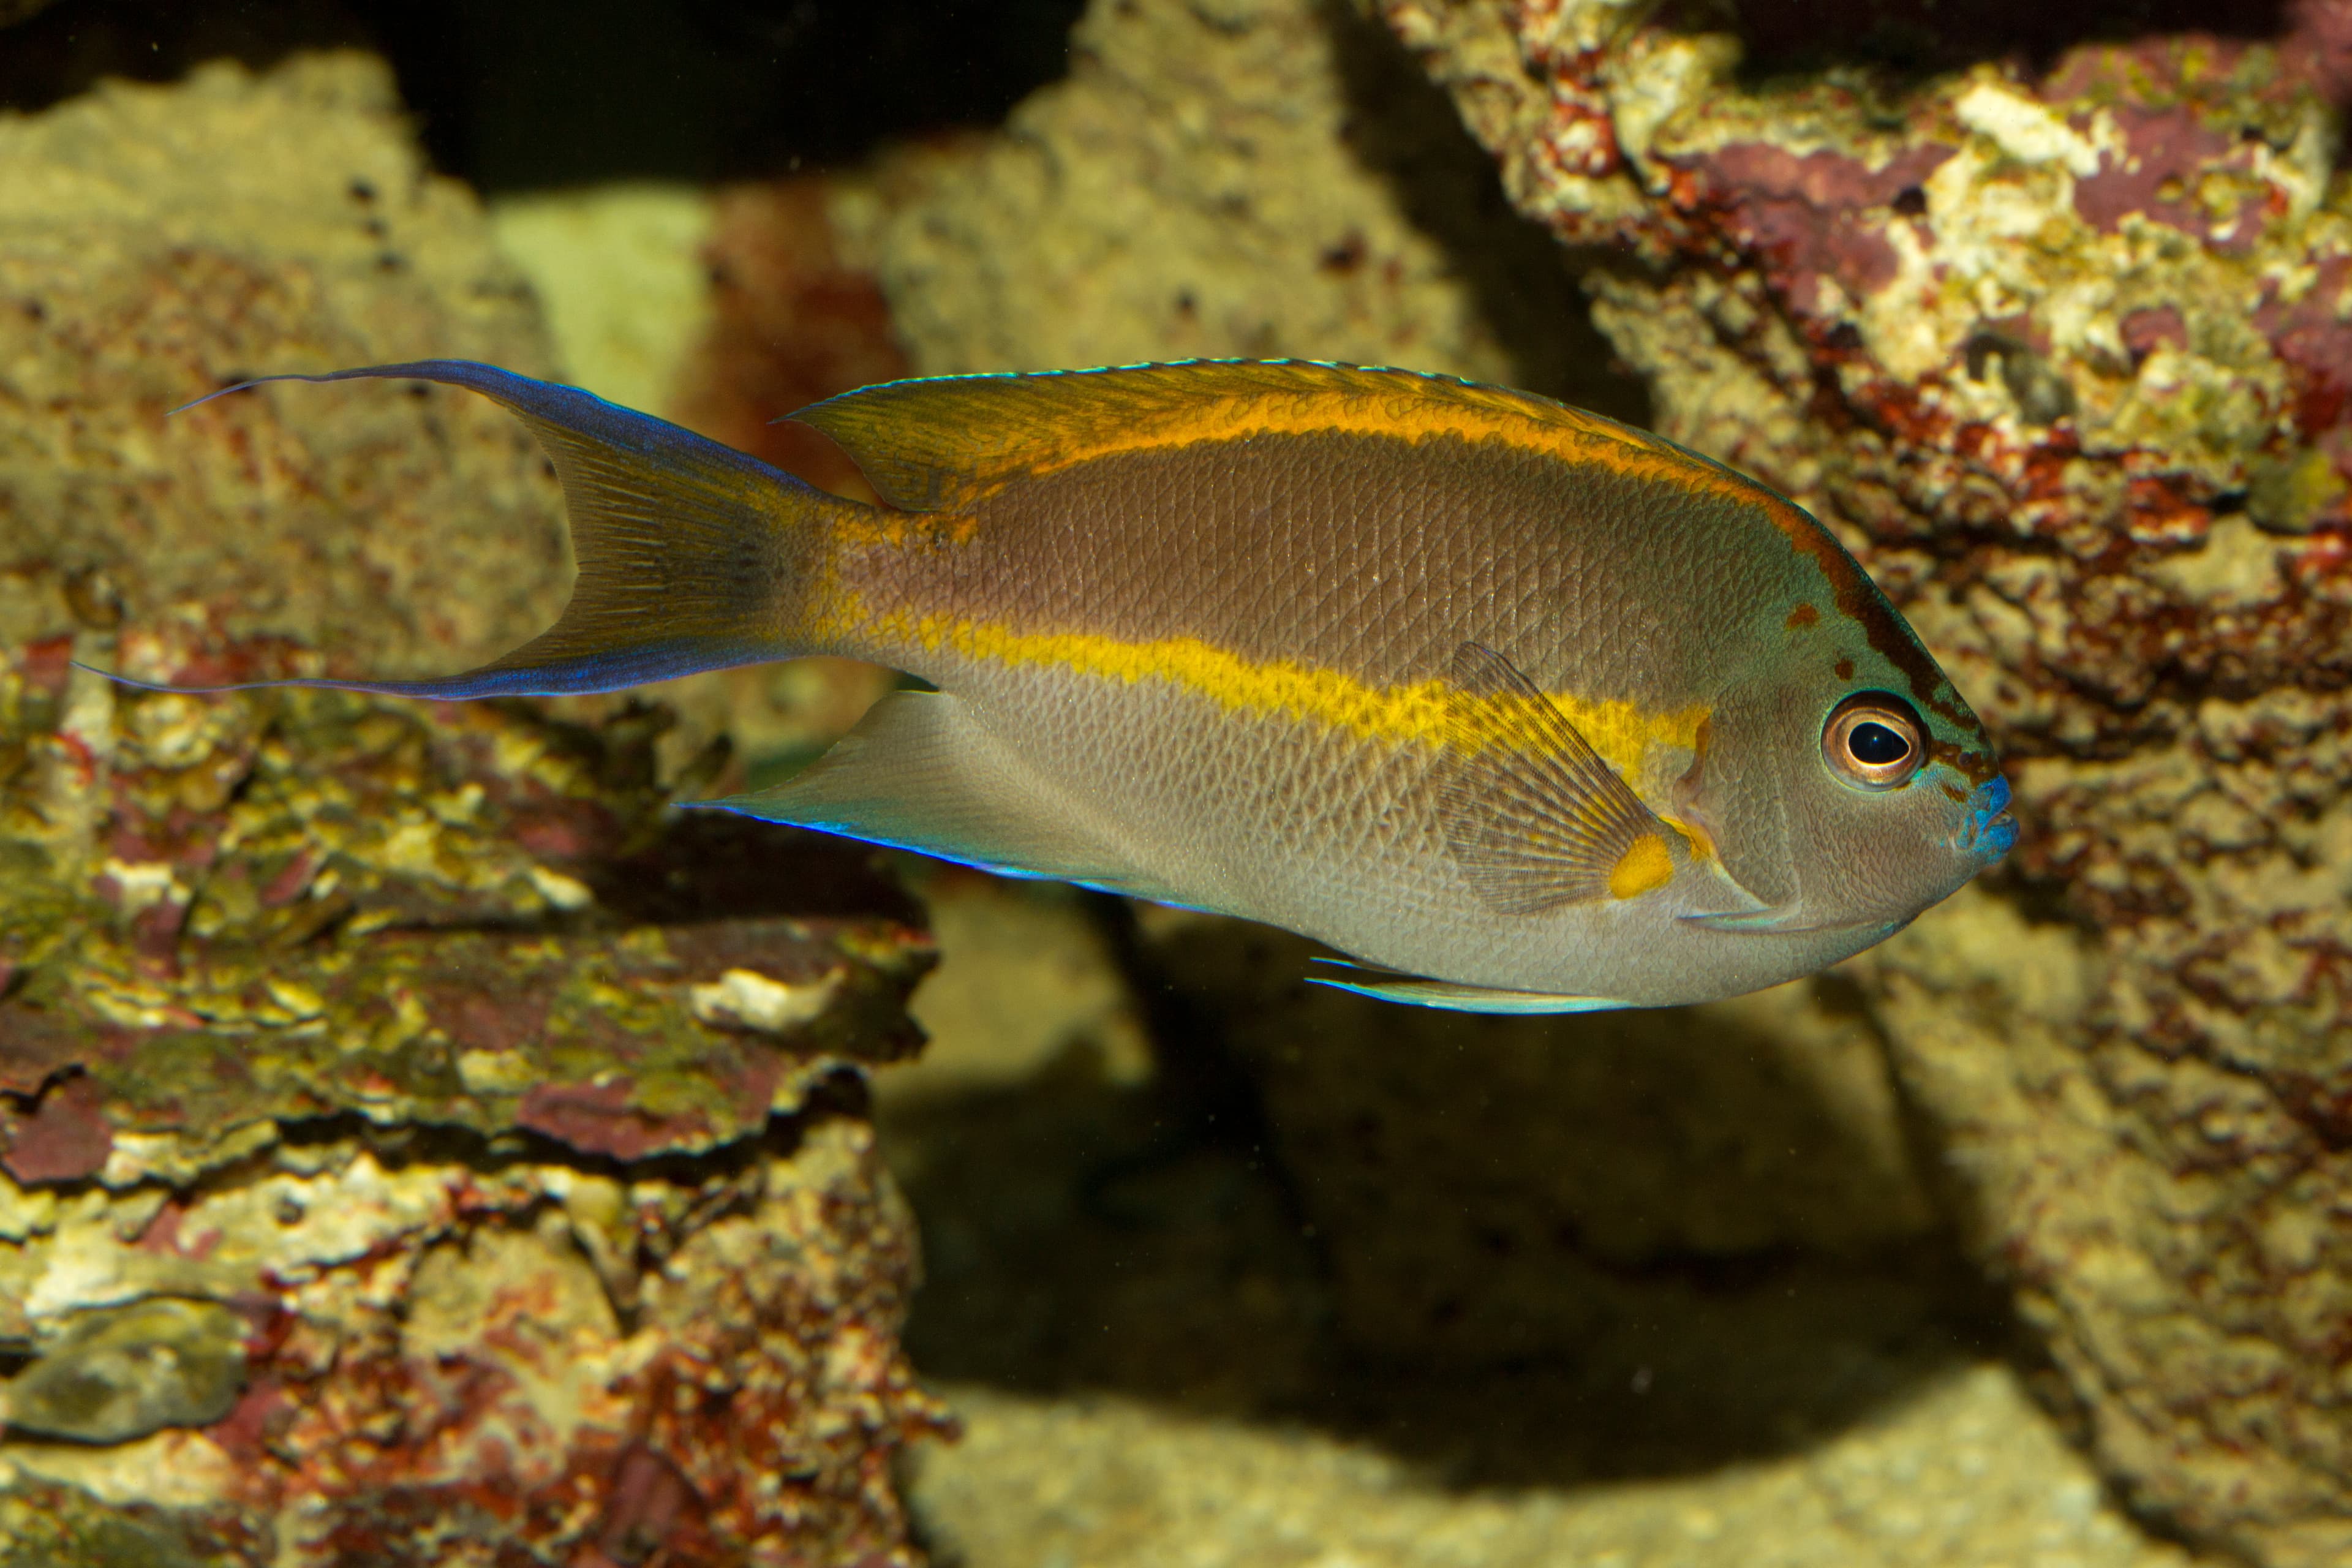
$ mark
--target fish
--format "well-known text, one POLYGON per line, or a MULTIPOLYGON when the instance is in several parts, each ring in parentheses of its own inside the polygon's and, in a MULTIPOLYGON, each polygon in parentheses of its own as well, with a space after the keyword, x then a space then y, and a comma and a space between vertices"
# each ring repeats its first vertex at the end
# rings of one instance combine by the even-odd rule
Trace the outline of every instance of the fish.
POLYGON ((534 432, 562 483, 577 572, 568 605, 550 630, 485 667, 445 679, 275 680, 437 700, 605 691, 725 667, 824 654, 872 661, 912 676, 811 767, 770 788, 693 805, 1290 929, 1333 949, 1308 979, 1385 1000, 1473 1012, 1548 1013, 1706 1002, 1810 974, 1886 938, 2009 852, 2019 830, 1986 729, 1890 602, 1823 525, 1777 491, 1655 435, 1534 395, 1433 374, 1304 361, 1217 361, 895 381, 841 395, 792 416, 839 444, 880 500, 845 500, 697 434, 572 388, 468 361, 435 360, 263 380, 396 379, 465 387, 501 404, 534 432))

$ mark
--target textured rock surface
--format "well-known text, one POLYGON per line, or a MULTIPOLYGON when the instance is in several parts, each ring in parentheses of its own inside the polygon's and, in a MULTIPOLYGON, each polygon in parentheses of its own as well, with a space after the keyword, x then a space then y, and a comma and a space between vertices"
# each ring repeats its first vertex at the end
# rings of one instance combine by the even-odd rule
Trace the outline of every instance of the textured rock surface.
POLYGON ((70 665, 76 658, 158 679, 215 680, 341 668, 442 668, 507 647, 549 615, 563 577, 553 489, 528 437, 492 409, 434 396, 226 400, 163 424, 160 412, 241 373, 459 352, 547 369, 536 310, 462 191, 422 174, 372 62, 300 58, 265 78, 211 68, 177 90, 111 87, 0 132, 0 1560, 60 1563, 814 1563, 910 1562, 890 1458, 943 1418, 914 1387, 896 1335, 915 1270, 911 1222, 875 1155, 857 1069, 914 1048, 901 1003, 929 955, 914 908, 847 849, 667 811, 655 754, 667 715, 618 700, 572 724, 520 705, 414 706, 318 691, 201 699, 121 690, 70 665))
MULTIPOLYGON (((1454 94, 1523 207, 1573 244, 1630 247, 1644 262, 1594 276, 1601 325, 1652 385, 1663 430, 1780 485, 1838 525, 2002 735, 2028 831, 2009 876, 1928 921, 1860 972, 1905 1083, 1933 1125, 1981 1255, 2002 1269, 2063 1370, 2096 1453, 2138 1507, 2194 1534, 2279 1564, 2337 1563, 2352 1552, 2352 1399, 2342 1379, 2342 1325, 2352 1310, 2348 896, 2351 890, 2352 545, 2346 504, 2352 361, 2343 323, 2352 237, 2333 159, 2346 14, 2322 0, 2283 10, 2279 41, 2189 35, 2057 45, 2039 70, 1993 61, 1899 84, 1863 58, 1805 72, 1738 74, 1744 41, 1721 18, 1595 3, 1382 0, 1378 9, 1454 94)), ((1964 61, 1979 41, 1952 28, 1936 54, 1964 61)))
MULTIPOLYGON (((681 1561, 835 1562, 903 1548, 887 1455, 939 1417, 914 1388, 895 1337, 914 1268, 910 1223, 876 1160, 851 1068, 912 1048, 898 1005, 929 955, 905 905, 844 852, 658 812, 646 710, 589 732, 499 707, 406 707, 326 692, 207 700, 114 692, 44 645, 0 671, 0 855, 7 978, 0 1013, 0 1335, 33 1357, 0 1391, 13 1438, 0 1451, 0 1482, 69 1484, 109 1504, 156 1504, 239 1562, 573 1561, 591 1546, 621 1562, 663 1548, 681 1561)), ((186 665, 133 633, 121 657, 157 675, 186 665)))
POLYGON ((869 181, 844 183, 830 206, 846 257, 879 277, 896 328, 919 374, 1070 366, 1146 359, 1281 354, 1412 365, 1547 387, 1606 382, 1604 361, 1561 327, 1582 320, 1564 269, 1495 198, 1490 174, 1460 159, 1459 134, 1388 45, 1345 11, 1306 0, 1097 0, 1073 33, 1070 77, 1026 99, 1001 135, 888 160, 869 181))
MULTIPOLYGON (((943 963, 915 1003, 939 1053, 877 1079, 882 1142, 922 1222, 928 1281, 908 1329, 909 1347, 966 1426, 960 1445, 919 1449, 908 1495, 935 1554, 951 1563, 1350 1563, 1377 1568, 1479 1563, 1883 1564, 2186 1565, 2187 1554, 2143 1538, 1989 1348, 1979 1288, 1949 1247, 1906 1240, 1921 1194, 1852 1130, 1885 1124, 1864 1108, 1812 1151, 1773 1142, 1820 1133, 1840 1051, 1811 1057, 1788 1039, 1711 1041, 1729 1063, 1706 1061, 1698 1041, 1550 1041, 1429 1026, 1390 1034, 1297 994, 1295 943, 1192 916, 1147 921, 1150 969, 1180 968, 1183 989, 1139 988, 1160 1039, 1151 1073, 1132 1070, 1100 935, 1069 920, 1070 904, 949 874, 929 889, 943 963), (1018 975, 1022 1017, 1003 1018, 986 981, 1018 975), (1235 1032, 1250 1077, 1206 1042, 1219 1022, 1235 1032), (1717 1092, 1744 1090, 1755 1127, 1738 1126, 1717 1092), (1634 1047, 1663 1043, 1683 1094, 1634 1047), (1833 1232, 1839 1197, 1866 1222, 1833 1232)), ((1885 1092, 1884 1067, 1849 1080, 1885 1092)))
POLYGON ((2100 1500, 2096 1485, 2000 1370, 1989 1367, 1953 1374, 1864 1426, 1810 1450, 1706 1476, 1601 1488, 1455 1488, 1442 1473, 1360 1442, 1209 1419, 1172 1417, 1120 1399, 1041 1402, 959 1384, 946 1391, 970 1421, 963 1444, 924 1450, 912 1489, 928 1535, 961 1563, 1078 1563, 1117 1568, 1209 1564, 1235 1568, 1347 1563, 1370 1568, 1526 1568, 1570 1563, 1606 1568, 1936 1568, 2024 1563, 2042 1568, 2189 1568, 2185 1552, 2144 1540, 2100 1500))
POLYGON ((382 65, 362 56, 302 56, 263 78, 226 64, 203 68, 180 89, 112 84, 39 115, 0 118, 0 645, 17 645, 84 625, 173 615, 208 618, 226 635, 285 634, 317 647, 339 668, 419 670, 497 654, 553 616, 566 574, 556 491, 525 431, 484 401, 303 387, 249 394, 164 421, 163 412, 243 375, 441 355, 484 358, 532 373, 548 368, 546 340, 520 275, 495 250, 470 195, 420 167, 382 65))
POLYGON ((543 308, 564 379, 625 406, 669 414, 686 349, 706 328, 711 307, 706 274, 697 254, 711 225, 712 201, 692 185, 645 182, 498 196, 488 204, 488 223, 499 247, 524 270, 543 308))

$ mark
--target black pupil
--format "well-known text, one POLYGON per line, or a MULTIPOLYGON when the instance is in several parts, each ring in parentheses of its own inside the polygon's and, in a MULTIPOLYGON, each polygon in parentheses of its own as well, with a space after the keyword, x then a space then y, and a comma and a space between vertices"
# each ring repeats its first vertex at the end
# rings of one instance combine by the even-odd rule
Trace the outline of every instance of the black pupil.
POLYGON ((1847 742, 1850 752, 1858 762, 1870 766, 1885 766, 1900 762, 1909 753, 1910 744, 1903 736, 1885 725, 1872 721, 1865 721, 1854 726, 1849 734, 1847 742))

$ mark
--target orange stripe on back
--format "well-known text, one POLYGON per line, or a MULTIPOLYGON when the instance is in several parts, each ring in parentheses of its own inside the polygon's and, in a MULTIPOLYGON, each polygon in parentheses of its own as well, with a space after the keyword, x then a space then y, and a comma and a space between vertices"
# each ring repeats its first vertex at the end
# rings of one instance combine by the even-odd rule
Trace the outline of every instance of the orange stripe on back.
POLYGON ((1797 510, 1752 481, 1659 437, 1537 395, 1424 373, 1286 361, 1190 362, 1085 371, 962 376, 886 384, 842 395, 794 415, 839 441, 891 504, 918 510, 968 507, 1019 479, 1038 477, 1115 454, 1269 435, 1353 434, 1421 440, 1451 436, 1473 442, 1495 441, 1627 477, 1654 479, 1767 509, 1784 531, 1812 526, 1797 510))

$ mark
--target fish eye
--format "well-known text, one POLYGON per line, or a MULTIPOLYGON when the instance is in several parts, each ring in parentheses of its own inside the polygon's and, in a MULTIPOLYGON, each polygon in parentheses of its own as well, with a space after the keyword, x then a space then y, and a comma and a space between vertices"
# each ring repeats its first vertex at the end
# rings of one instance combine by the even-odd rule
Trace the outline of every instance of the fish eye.
POLYGON ((1833 774, 1851 786, 1875 792, 1900 787, 1915 775, 1925 758, 1925 732, 1915 710, 1903 699, 1884 691, 1862 691, 1846 698, 1831 712, 1821 737, 1823 755, 1833 774))

